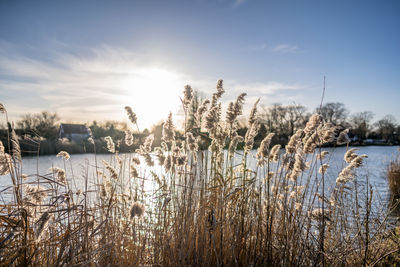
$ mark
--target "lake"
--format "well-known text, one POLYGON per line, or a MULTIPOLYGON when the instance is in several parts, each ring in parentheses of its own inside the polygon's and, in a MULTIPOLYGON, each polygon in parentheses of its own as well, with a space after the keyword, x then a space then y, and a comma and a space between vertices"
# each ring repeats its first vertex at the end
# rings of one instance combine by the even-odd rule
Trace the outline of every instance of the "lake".
MULTIPOLYGON (((94 154, 73 154, 69 160, 65 162, 62 158, 58 158, 54 155, 35 157, 23 157, 22 162, 22 173, 25 174, 35 176, 34 174, 45 175, 50 173, 49 168, 54 167, 58 167, 66 169, 68 179, 72 188, 84 188, 84 177, 89 177, 88 186, 89 189, 95 189, 95 163, 97 159, 97 164, 103 171, 104 167, 102 160, 115 162, 115 156, 108 154, 104 154, 95 156, 94 154)), ((363 180, 368 175, 369 181, 374 188, 375 194, 378 193, 381 198, 386 200, 388 196, 388 186, 385 174, 389 162, 395 158, 398 152, 399 146, 367 146, 358 148, 357 154, 367 154, 368 158, 365 159, 363 167, 358 172, 358 178, 362 184, 363 180)), ((335 182, 339 172, 345 164, 343 157, 347 148, 343 147, 335 148, 322 148, 330 152, 330 156, 329 163, 330 167, 327 171, 326 176, 328 186, 335 182)), ((11 178, 8 175, 4 176, 0 176, 0 188, 3 189, 11 184, 11 178)), ((254 158, 256 151, 253 149, 253 157, 250 157, 251 165, 255 166, 256 162, 254 158)), ((3 192, 1 195, 3 201, 9 199, 9 193, 3 192)), ((123 159, 129 158, 130 154, 120 154, 119 156, 123 159)), ((156 173, 161 172, 161 167, 157 166, 153 169, 156 173)), ((124 177, 128 177, 128 168, 125 168, 124 177)), ((141 167, 140 173, 146 172, 146 167, 141 167)), ((147 189, 151 191, 150 184, 146 184, 147 189)), ((149 174, 147 171, 147 178, 149 174)))

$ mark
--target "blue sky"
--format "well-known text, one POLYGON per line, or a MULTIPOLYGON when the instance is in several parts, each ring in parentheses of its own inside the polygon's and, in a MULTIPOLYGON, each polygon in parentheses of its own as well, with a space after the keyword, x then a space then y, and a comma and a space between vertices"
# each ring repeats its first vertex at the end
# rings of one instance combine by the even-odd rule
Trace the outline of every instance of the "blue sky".
POLYGON ((168 111, 176 112, 179 107, 179 95, 186 83, 209 95, 214 89, 217 78, 224 79, 227 91, 223 101, 230 101, 243 91, 248 93, 248 106, 260 96, 262 105, 268 106, 273 103, 302 104, 312 110, 320 103, 324 74, 327 78, 326 102, 343 102, 352 113, 371 109, 377 119, 392 113, 400 123, 400 15, 400 1, 309 1, 203 0, 181 1, 30 1, 0 0, 0 102, 4 104, 13 120, 17 120, 21 114, 46 110, 57 112, 64 120, 82 122, 97 120, 125 118, 123 106, 128 104, 137 112, 142 125, 146 127, 167 116, 168 111))

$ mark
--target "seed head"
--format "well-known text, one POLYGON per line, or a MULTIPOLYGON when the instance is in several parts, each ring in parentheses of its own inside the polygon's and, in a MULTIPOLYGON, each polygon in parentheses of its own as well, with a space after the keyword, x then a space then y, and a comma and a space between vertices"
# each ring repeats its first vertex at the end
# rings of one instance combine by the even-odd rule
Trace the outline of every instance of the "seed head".
POLYGON ((127 130, 126 132, 125 130, 125 144, 128 146, 132 146, 133 144, 133 134, 131 130, 127 130))
POLYGON ((322 165, 321 165, 319 169, 319 173, 324 174, 325 174, 325 173, 329 166, 328 164, 324 164, 322 165))
POLYGON ((348 136, 349 129, 345 129, 344 131, 340 132, 339 137, 338 135, 337 142, 336 140, 337 145, 342 145, 350 143, 351 140, 350 139, 348 136))
POLYGON ((167 119, 163 125, 162 134, 162 140, 166 142, 171 142, 175 140, 175 132, 173 123, 172 118, 172 113, 169 113, 169 115, 167 119))
POLYGON ((133 123, 131 124, 136 124, 137 122, 137 117, 135 113, 133 112, 131 107, 127 106, 125 106, 125 109, 127 113, 129 120, 133 123))
POLYGON ((68 152, 64 151, 60 151, 56 156, 58 157, 62 157, 66 160, 69 160, 70 156, 68 152))
POLYGON ((115 153, 115 145, 111 137, 110 136, 106 136, 105 139, 107 143, 107 150, 112 153, 115 153))

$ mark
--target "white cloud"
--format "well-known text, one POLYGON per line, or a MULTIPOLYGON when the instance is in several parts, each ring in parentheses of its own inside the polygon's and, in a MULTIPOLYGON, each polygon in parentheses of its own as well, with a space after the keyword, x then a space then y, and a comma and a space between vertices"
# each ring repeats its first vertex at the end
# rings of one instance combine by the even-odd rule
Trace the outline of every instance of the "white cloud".
MULTIPOLYGON (((130 105, 138 116, 141 129, 166 118, 170 111, 177 113, 181 105, 179 97, 182 93, 184 85, 189 82, 193 88, 203 92, 209 97, 215 90, 216 80, 207 79, 203 80, 194 79, 189 75, 164 66, 150 65, 140 60, 141 56, 123 49, 107 47, 92 50, 83 56, 69 53, 55 53, 51 60, 41 60, 26 56, 19 52, 0 45, 0 100, 7 108, 12 120, 17 120, 21 114, 38 112, 44 110, 55 112, 65 121, 86 122, 94 120, 117 120, 126 119, 124 105, 130 105)), ((235 99, 242 92, 247 92, 250 107, 256 98, 262 97, 262 103, 271 104, 282 99, 287 100, 293 98, 293 92, 304 89, 303 85, 275 82, 244 83, 239 81, 225 81, 226 94, 222 98, 224 104, 235 99)))
POLYGON ((285 44, 280 44, 275 46, 272 50, 272 51, 282 53, 295 53, 299 52, 299 49, 297 45, 287 44, 283 43, 285 44))

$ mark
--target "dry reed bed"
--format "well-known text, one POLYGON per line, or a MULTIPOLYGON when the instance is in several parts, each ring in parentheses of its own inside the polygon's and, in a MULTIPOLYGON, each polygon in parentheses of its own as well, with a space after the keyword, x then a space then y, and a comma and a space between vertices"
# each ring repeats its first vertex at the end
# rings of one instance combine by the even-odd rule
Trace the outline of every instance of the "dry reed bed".
MULTIPOLYGON (((48 175, 23 175, 18 140, 11 128, 9 140, 12 151, 8 154, 0 147, 0 175, 10 174, 12 184, 13 201, 1 204, 0 231, 0 263, 5 266, 29 265, 40 266, 79 266, 87 264, 98 266, 141 266, 145 265, 164 266, 342 266, 377 265, 387 263, 399 247, 399 238, 389 228, 386 209, 371 209, 374 195, 367 177, 356 177, 366 155, 358 155, 356 149, 348 149, 344 157, 345 164, 332 188, 325 188, 325 174, 329 166, 329 154, 320 147, 325 143, 334 141, 341 144, 349 142, 345 131, 338 134, 334 126, 324 123, 318 113, 312 116, 304 129, 298 130, 291 138, 283 154, 279 145, 270 147, 273 132, 266 136, 257 151, 255 168, 249 168, 255 138, 261 125, 257 117, 257 100, 247 120, 249 130, 244 138, 238 135, 238 118, 242 113, 245 93, 228 105, 226 117, 222 119, 220 99, 224 92, 222 81, 218 81, 216 90, 211 99, 196 104, 190 86, 185 87, 182 103, 185 113, 184 140, 176 140, 174 124, 170 113, 163 127, 163 141, 161 147, 152 148, 153 136, 149 136, 135 153, 121 159, 112 138, 107 138, 108 150, 115 154, 113 162, 96 162, 96 174, 83 173, 84 187, 76 190, 72 185, 74 176, 63 168, 53 168, 48 175), (198 151, 199 143, 207 140, 211 143, 208 151, 198 151), (235 151, 239 143, 244 145, 244 151, 235 151), (129 176, 125 171, 129 167, 129 176)), ((133 126, 137 119, 131 108, 125 107, 133 126)), ((128 146, 133 143, 132 131, 127 131, 125 141, 128 146)), ((63 157, 66 165, 69 159, 68 153, 60 152, 58 156, 63 157)), ((1 105, 0 110, 7 115, 5 108, 1 105)))
POLYGON ((394 199, 399 199, 400 197, 400 154, 399 154, 396 159, 390 162, 389 167, 388 165, 387 175, 389 184, 389 188, 392 195, 394 199))

